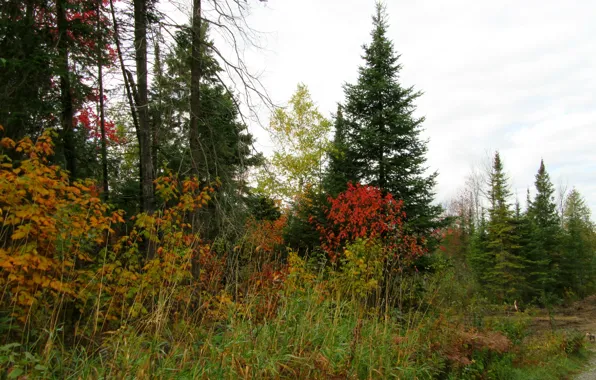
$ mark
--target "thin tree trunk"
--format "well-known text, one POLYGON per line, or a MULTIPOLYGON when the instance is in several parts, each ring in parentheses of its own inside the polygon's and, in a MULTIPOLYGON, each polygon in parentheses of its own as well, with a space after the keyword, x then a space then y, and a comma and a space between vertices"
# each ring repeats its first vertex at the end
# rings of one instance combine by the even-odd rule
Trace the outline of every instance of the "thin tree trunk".
POLYGON ((69 66, 69 58, 67 34, 68 28, 68 22, 66 18, 66 13, 64 5, 64 0, 58 0, 56 4, 58 31, 58 47, 59 55, 58 64, 60 76, 61 104, 62 109, 61 114, 61 130, 67 169, 70 173, 71 178, 77 178, 77 173, 76 156, 74 139, 73 116, 73 110, 69 66))
MULTIPOLYGON (((134 11, 135 27, 134 36, 135 54, 137 73, 137 87, 138 101, 136 105, 139 123, 139 138, 140 160, 142 179, 141 183, 143 199, 142 203, 144 212, 151 214, 154 212, 154 207, 153 168, 151 154, 151 139, 148 112, 147 55, 147 7, 146 0, 134 0, 134 11)), ((154 256, 154 248, 152 243, 148 240, 147 245, 147 257, 150 261, 154 256)))
POLYGON ((97 48, 98 70, 99 103, 100 126, 101 136, 102 169, 103 195, 105 199, 109 198, 108 171, 107 156, 107 149, 105 125, 104 98, 103 77, 102 46, 103 48, 103 32, 101 29, 101 14, 102 0, 98 0, 97 5, 97 23, 98 41, 97 48))
POLYGON ((133 120, 133 123, 135 130, 138 139, 140 139, 139 134, 139 127, 138 120, 132 95, 131 86, 127 76, 123 58, 122 55, 120 42, 119 37, 118 25, 113 4, 113 0, 110 0, 110 6, 111 12, 114 31, 114 38, 121 70, 125 86, 125 88, 133 120))
POLYGON ((146 36, 147 32, 146 5, 146 0, 134 0, 134 7, 135 29, 134 35, 137 73, 137 89, 138 101, 136 106, 139 124, 139 141, 143 195, 143 210, 151 214, 154 210, 153 173, 151 154, 151 140, 148 113, 147 67, 147 45, 146 36))
MULTIPOLYGON (((134 115, 136 115, 137 104, 139 104, 139 99, 137 89, 135 82, 134 77, 130 71, 125 70, 124 75, 127 79, 131 89, 133 102, 134 115)), ((141 202, 140 203, 141 213, 143 210, 143 198, 144 200, 143 191, 143 176, 142 163, 139 159, 139 192, 141 202)), ((140 132, 140 128, 136 128, 137 136, 137 141, 140 141, 141 137, 140 132)))
MULTIPOLYGON (((200 95, 201 67, 201 0, 193 0, 192 33, 192 50, 191 73, 190 121, 189 136, 189 144, 191 156, 191 161, 194 175, 199 179, 199 164, 201 156, 198 125, 199 127, 200 105, 200 95)), ((200 275, 199 257, 193 257, 191 270, 194 278, 198 279, 200 275)), ((198 223, 198 212, 193 217, 193 229, 198 223)))
POLYGON ((162 127, 162 103, 163 81, 163 72, 161 62, 160 46, 159 44, 161 37, 160 25, 158 26, 156 36, 154 41, 155 61, 155 72, 158 92, 157 101, 158 103, 156 109, 158 110, 154 113, 152 122, 152 155, 153 161, 154 177, 157 177, 158 173, 158 156, 159 132, 162 127))
MULTIPOLYGON (((137 141, 140 141, 140 131, 135 105, 136 98, 134 101, 133 98, 133 90, 131 89, 133 81, 129 79, 129 74, 125 67, 119 37, 118 24, 113 4, 113 0, 110 0, 110 7, 114 31, 114 38, 121 70, 125 87, 127 97, 133 121, 133 125, 137 136, 137 141)), ((139 195, 141 202, 141 208, 143 203, 142 178, 142 172, 140 162, 139 163, 139 195)))

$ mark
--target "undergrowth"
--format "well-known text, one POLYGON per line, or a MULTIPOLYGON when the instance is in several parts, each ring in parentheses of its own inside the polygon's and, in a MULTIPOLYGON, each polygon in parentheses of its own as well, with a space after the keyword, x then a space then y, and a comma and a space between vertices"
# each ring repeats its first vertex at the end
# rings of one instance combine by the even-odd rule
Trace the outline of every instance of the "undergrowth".
POLYGON ((277 221, 248 220, 245 235, 230 248, 201 240, 189 221, 197 210, 207 206, 218 184, 203 184, 169 175, 155 182, 163 206, 154 213, 127 217, 101 200, 91 182, 70 182, 60 168, 49 164, 46 158, 53 151, 49 133, 35 142, 2 140, 2 147, 20 152, 25 158, 17 163, 1 155, 0 208, 3 223, 0 230, 0 340, 0 373, 2 378, 178 378, 185 379, 289 378, 509 379, 558 379, 577 369, 586 358, 583 335, 562 332, 536 333, 530 327, 530 314, 492 305, 482 297, 469 273, 452 259, 424 252, 403 230, 399 204, 368 187, 354 187, 347 200, 355 204, 364 196, 372 207, 379 198, 388 205, 383 218, 371 218, 365 212, 356 219, 344 217, 353 207, 339 204, 333 227, 323 231, 334 239, 324 249, 333 251, 331 263, 305 257, 283 247, 282 232, 287 219, 282 215, 277 221), (426 271, 412 270, 411 261, 423 255, 432 258, 426 271))

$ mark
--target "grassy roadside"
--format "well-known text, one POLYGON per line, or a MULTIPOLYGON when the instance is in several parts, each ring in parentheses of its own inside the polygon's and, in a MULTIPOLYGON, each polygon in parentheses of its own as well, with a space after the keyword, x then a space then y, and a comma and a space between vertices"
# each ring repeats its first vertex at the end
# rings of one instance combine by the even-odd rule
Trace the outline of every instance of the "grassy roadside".
POLYGON ((476 318, 475 327, 466 322, 468 313, 456 314, 451 309, 433 305, 428 297, 420 301, 427 306, 415 308, 404 314, 384 316, 375 309, 363 308, 359 302, 329 295, 322 282, 314 282, 312 286, 299 289, 284 289, 275 297, 276 311, 267 318, 257 319, 249 311, 264 301, 256 295, 242 306, 229 301, 218 312, 225 317, 216 322, 181 320, 162 323, 153 315, 134 326, 124 326, 116 331, 106 332, 100 339, 68 348, 57 343, 50 349, 30 351, 24 346, 1 346, 0 362, 8 379, 30 374, 30 378, 151 378, 208 379, 268 378, 355 379, 397 378, 402 379, 561 379, 579 371, 590 357, 582 333, 537 330, 532 328, 532 316, 528 313, 495 316, 488 313, 476 318))

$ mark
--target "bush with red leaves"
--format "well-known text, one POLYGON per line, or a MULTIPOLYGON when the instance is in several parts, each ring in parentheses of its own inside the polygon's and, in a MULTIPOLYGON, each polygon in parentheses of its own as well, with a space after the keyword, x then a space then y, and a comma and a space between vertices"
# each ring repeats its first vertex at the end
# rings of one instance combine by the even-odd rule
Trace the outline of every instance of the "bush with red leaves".
POLYGON ((390 193, 384 194, 378 187, 350 183, 347 190, 340 194, 335 198, 329 198, 330 206, 326 211, 327 224, 323 225, 319 224, 317 228, 321 234, 321 246, 334 262, 347 245, 359 239, 364 239, 381 242, 386 252, 386 257, 398 260, 414 258, 423 254, 424 250, 418 243, 416 238, 405 234, 403 226, 405 214, 402 210, 403 201, 394 199, 390 193))

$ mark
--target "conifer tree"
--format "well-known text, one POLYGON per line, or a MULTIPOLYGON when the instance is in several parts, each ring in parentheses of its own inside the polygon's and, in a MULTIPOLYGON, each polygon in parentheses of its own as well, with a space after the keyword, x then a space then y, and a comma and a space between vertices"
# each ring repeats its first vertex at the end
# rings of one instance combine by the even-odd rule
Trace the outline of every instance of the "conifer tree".
POLYGON ((515 255, 519 257, 520 262, 526 266, 524 283, 519 284, 521 299, 529 301, 533 298, 532 297, 537 295, 538 290, 531 281, 531 276, 535 271, 537 266, 535 262, 530 259, 529 252, 531 237, 531 223, 527 211, 523 212, 519 203, 517 200, 516 204, 514 216, 512 220, 516 245, 514 248, 515 255))
POLYGON ((471 240, 471 245, 469 259, 469 263, 474 273, 476 278, 481 285, 487 285, 489 282, 490 276, 494 267, 494 257, 488 249, 487 245, 488 241, 487 226, 486 216, 484 210, 481 210, 480 219, 477 227, 475 230, 471 240))
POLYGON ((490 188, 488 193, 490 203, 488 229, 487 255, 494 259, 494 266, 491 271, 489 267, 488 282, 489 288, 493 291, 497 298, 503 300, 513 300, 520 296, 525 285, 524 271, 525 267, 523 260, 519 255, 519 246, 513 221, 514 215, 508 202, 511 193, 508 189, 508 180, 504 172, 498 151, 495 155, 493 166, 489 180, 490 188))
POLYGON ((221 236, 225 232, 236 233, 243 222, 239 212, 247 209, 246 200, 249 195, 247 172, 250 168, 260 165, 263 160, 261 154, 254 154, 252 147, 254 139, 241 120, 234 96, 219 81, 217 76, 222 70, 208 46, 211 45, 208 24, 204 23, 202 27, 201 36, 204 40, 200 58, 202 71, 200 86, 200 102, 201 118, 197 121, 195 135, 201 143, 201 154, 199 160, 193 159, 188 137, 191 124, 191 112, 192 62, 197 58, 193 54, 192 33, 188 27, 173 35, 176 43, 171 51, 165 55, 163 72, 152 88, 151 107, 152 122, 156 124, 155 134, 159 143, 155 160, 159 168, 187 174, 192 173, 203 183, 219 182, 212 201, 197 214, 197 226, 205 239, 221 236))
POLYGON ((328 155, 329 162, 326 175, 324 179, 324 189, 327 194, 335 197, 340 193, 347 189, 347 183, 357 181, 354 175, 354 168, 352 159, 348 153, 347 130, 346 121, 343 115, 342 106, 338 105, 334 126, 334 138, 328 155))
POLYGON ((552 292, 556 290, 561 291, 564 286, 559 278, 561 261, 560 248, 560 241, 561 235, 559 218, 557 214, 554 198, 554 187, 547 172, 543 161, 542 160, 535 180, 536 194, 533 201, 531 201, 528 207, 528 215, 532 225, 532 233, 530 245, 530 259, 533 263, 530 281, 538 288, 548 292, 552 292))
POLYGON ((593 224, 590 219, 590 211, 580 193, 574 188, 565 200, 563 216, 563 222, 564 230, 562 242, 561 281, 566 287, 572 290, 582 298, 595 290, 596 284, 594 278, 596 274, 596 236, 593 224))
POLYGON ((438 225, 437 221, 441 208, 432 204, 437 173, 426 175, 425 156, 427 150, 426 141, 420 138, 421 128, 424 118, 413 116, 416 109, 414 102, 422 94, 411 87, 403 87, 399 81, 399 74, 402 67, 398 62, 399 57, 387 35, 387 16, 382 4, 377 3, 376 12, 373 18, 372 42, 364 48, 364 65, 359 68, 359 76, 356 84, 345 84, 346 101, 344 112, 347 129, 347 156, 354 161, 354 176, 360 182, 380 187, 383 191, 392 193, 396 199, 403 199, 408 223, 415 231, 425 233, 438 225))

